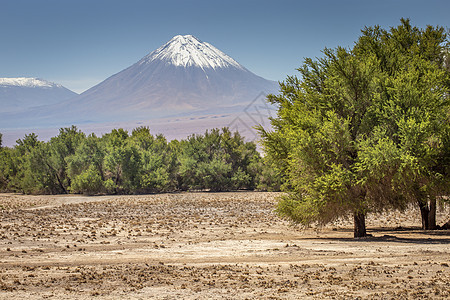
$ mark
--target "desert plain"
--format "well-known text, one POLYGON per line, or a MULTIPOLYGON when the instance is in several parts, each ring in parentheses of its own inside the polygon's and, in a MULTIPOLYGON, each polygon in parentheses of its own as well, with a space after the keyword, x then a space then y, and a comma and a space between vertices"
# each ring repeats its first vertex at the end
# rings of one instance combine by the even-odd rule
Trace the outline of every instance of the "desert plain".
MULTIPOLYGON (((421 230, 418 210, 414 206, 405 212, 390 212, 367 216, 368 233, 373 236, 363 239, 353 239, 353 229, 351 220, 342 219, 323 227, 302 228, 280 218, 275 212, 278 193, 248 192, 227 193, 187 193, 121 196, 87 196, 77 195, 33 196, 13 194, 0 194, 0 299, 338 299, 450 299, 450 230, 427 231, 421 230)), ((438 222, 450 220, 450 209, 440 207, 437 216, 438 222)))

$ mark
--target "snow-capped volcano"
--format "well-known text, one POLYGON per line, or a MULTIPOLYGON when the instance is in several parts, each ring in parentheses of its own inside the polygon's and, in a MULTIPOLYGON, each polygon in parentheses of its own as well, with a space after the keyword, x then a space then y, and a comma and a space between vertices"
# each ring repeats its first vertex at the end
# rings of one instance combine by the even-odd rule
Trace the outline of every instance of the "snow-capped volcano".
POLYGON ((146 64, 151 63, 156 60, 160 60, 175 66, 186 67, 213 68, 211 69, 233 67, 240 69, 245 69, 233 59, 221 51, 210 44, 205 42, 202 42, 192 35, 178 35, 174 37, 167 43, 143 58, 138 64, 146 64))
MULTIPOLYGON (((254 99, 262 92, 269 93, 276 92, 278 86, 276 82, 267 80, 252 73, 229 56, 210 44, 203 42, 191 35, 177 35, 165 44, 141 59, 131 66, 110 77, 81 94, 65 102, 23 114, 14 116, 13 123, 21 122, 20 127, 25 125, 32 126, 63 126, 74 124, 99 123, 121 121, 147 120, 171 116, 180 116, 190 114, 202 115, 221 114, 225 112, 240 112, 254 99)), ((0 114, 0 127, 12 123, 3 122, 0 114)))
POLYGON ((10 113, 33 107, 59 103, 74 97, 77 94, 62 86, 62 85, 38 78, 32 78, 20 77, 18 78, 0 78, 0 112, 6 112, 10 113))

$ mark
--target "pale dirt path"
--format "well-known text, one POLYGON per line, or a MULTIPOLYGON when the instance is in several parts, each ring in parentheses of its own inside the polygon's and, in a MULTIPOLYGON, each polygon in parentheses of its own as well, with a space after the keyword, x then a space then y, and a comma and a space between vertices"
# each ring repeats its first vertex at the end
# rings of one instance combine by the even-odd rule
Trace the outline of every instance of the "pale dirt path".
POLYGON ((95 202, 101 202, 106 200, 111 199, 111 196, 89 196, 69 195, 59 195, 51 197, 48 203, 44 204, 38 204, 32 207, 25 208, 24 210, 29 210, 48 209, 58 207, 65 205, 75 204, 79 204, 95 202))
MULTIPOLYGON (((0 224, 0 299, 17 298, 41 299, 45 298, 98 299, 273 299, 372 298, 401 299, 420 298, 443 299, 450 297, 450 237, 448 231, 428 232, 415 229, 419 224, 416 211, 369 217, 368 225, 374 237, 363 240, 352 240, 351 224, 344 219, 321 230, 301 230, 278 218, 273 212, 276 193, 190 193, 138 196, 114 196, 86 197, 77 195, 61 196, 40 196, 0 195, 0 203, 4 208, 0 224), (404 228, 393 231, 391 225, 404 228)), ((438 216, 449 218, 448 210, 438 216)))

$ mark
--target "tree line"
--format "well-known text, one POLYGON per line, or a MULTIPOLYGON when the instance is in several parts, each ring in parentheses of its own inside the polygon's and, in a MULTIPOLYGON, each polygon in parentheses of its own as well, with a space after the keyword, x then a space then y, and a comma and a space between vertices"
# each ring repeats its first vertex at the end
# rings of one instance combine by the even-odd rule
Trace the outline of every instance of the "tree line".
POLYGON ((323 56, 315 60, 308 58, 299 69, 300 77, 290 76, 280 84, 280 94, 268 96, 269 101, 278 105, 277 117, 272 120, 273 131, 261 130, 265 152, 285 179, 283 190, 287 192, 280 201, 278 208, 279 213, 297 222, 305 225, 315 222, 325 224, 343 216, 354 215, 354 237, 366 237, 365 216, 369 213, 395 209, 403 209, 411 203, 420 207, 423 229, 436 229, 436 211, 437 201, 450 201, 450 50, 448 36, 444 28, 429 26, 423 29, 412 26, 409 19, 402 19, 400 25, 387 30, 377 26, 364 28, 361 35, 352 48, 323 49, 323 56))
POLYGON ((227 191, 243 189, 274 190, 279 189, 280 183, 269 164, 257 151, 255 142, 246 142, 238 132, 231 133, 228 128, 207 130, 204 134, 191 135, 186 139, 169 141, 161 134, 153 135, 147 127, 136 128, 129 134, 125 129, 114 129, 110 132, 99 137, 94 134, 87 135, 74 127, 61 128, 58 135, 46 142, 38 140, 37 134, 32 133, 17 141, 14 147, 1 147, 1 133, 0 137, 0 190, 30 194, 49 194, 72 193, 95 194, 128 194, 168 192, 194 190, 227 191))

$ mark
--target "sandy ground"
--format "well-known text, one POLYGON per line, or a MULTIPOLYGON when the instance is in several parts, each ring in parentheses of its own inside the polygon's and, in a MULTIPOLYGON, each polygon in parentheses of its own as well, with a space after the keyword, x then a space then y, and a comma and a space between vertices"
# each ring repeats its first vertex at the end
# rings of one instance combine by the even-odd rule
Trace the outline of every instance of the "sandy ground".
MULTIPOLYGON (((420 230, 419 214, 414 208, 406 212, 369 216, 367 224, 371 238, 356 240, 352 238, 352 223, 346 220, 341 220, 322 229, 301 229, 281 219, 273 212, 277 193, 238 192, 234 193, 189 193, 139 196, 109 196, 87 197, 77 195, 63 196, 29 196, 0 194, 0 299, 263 299, 450 299, 450 232, 446 230, 433 232, 420 230)), ((442 209, 438 215, 439 222, 450 220, 450 211, 442 209)))

